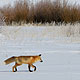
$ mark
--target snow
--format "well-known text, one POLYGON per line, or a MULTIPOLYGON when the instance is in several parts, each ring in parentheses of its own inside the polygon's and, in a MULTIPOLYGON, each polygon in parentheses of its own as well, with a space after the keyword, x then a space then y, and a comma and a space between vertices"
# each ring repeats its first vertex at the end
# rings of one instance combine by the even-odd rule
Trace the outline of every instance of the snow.
POLYGON ((48 79, 57 80, 80 80, 80 40, 79 35, 78 33, 77 37, 67 37, 66 34, 61 34, 56 31, 55 37, 53 33, 55 32, 51 27, 47 29, 46 27, 11 27, 5 26, 1 28, 0 33, 0 79, 3 80, 50 80, 48 79), (16 72, 12 72, 12 65, 13 67, 14 63, 12 63, 8 65, 3 65, 2 62, 6 59, 12 56, 29 55, 38 55, 41 54, 43 55, 41 56, 43 61, 41 64, 41 62, 37 62, 33 65, 36 65, 37 69, 37 71, 33 72, 29 72, 28 69, 27 64, 23 64, 23 65, 18 67, 18 71, 16 72), (59 35, 59 36, 56 35, 60 34, 59 35))
MULTIPOLYGON (((37 67, 37 71, 32 73, 29 72, 27 68, 27 65, 23 65, 19 67, 18 68, 18 72, 13 73, 11 70, 13 63, 10 64, 6 66, 7 65, 2 66, 4 65, 0 66, 0 78, 3 80, 10 80, 8 79, 15 80, 13 79, 18 80, 27 80, 25 79, 32 80, 36 80, 34 79, 42 80, 46 79, 47 80, 51 79, 60 80, 68 80, 66 79, 71 80, 79 80, 80 78, 80 54, 79 54, 80 52, 78 52, 72 51, 74 52, 68 51, 60 51, 54 52, 55 51, 51 52, 48 52, 42 53, 42 58, 44 62, 42 63, 38 62, 33 65, 36 65, 37 67)), ((27 54, 34 54, 34 53, 38 54, 40 53, 34 52, 30 52, 27 54)), ((13 55, 11 54, 13 53, 7 53, 10 54, 9 56, 13 55)), ((1 57, 4 57, 2 53, 1 57)), ((19 53, 18 53, 19 56, 21 54, 19 53)), ((15 54, 17 55, 17 53, 15 54)), ((25 55, 27 55, 26 53, 25 55)))

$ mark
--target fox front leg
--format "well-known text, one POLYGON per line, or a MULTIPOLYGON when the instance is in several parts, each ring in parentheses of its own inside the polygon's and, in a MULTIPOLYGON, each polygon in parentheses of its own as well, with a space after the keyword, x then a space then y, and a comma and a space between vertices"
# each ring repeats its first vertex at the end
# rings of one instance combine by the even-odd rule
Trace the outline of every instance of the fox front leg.
POLYGON ((36 67, 37 66, 31 65, 34 69, 34 71, 36 71, 36 67))
POLYGON ((28 68, 30 72, 32 72, 34 71, 30 70, 30 66, 32 65, 28 64, 28 68))

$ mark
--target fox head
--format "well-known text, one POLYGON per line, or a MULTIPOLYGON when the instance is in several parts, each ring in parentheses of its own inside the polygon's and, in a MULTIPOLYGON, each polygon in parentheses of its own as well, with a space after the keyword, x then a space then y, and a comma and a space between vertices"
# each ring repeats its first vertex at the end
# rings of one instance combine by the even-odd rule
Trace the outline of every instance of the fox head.
POLYGON ((40 62, 44 62, 43 61, 41 58, 41 54, 39 54, 38 59, 40 62))

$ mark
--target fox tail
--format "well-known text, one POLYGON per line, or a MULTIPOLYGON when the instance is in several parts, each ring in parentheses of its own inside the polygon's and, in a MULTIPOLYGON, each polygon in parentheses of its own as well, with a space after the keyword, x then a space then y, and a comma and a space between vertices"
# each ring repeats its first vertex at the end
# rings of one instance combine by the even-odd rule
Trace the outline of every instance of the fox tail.
POLYGON ((11 57, 4 61, 4 65, 5 63, 6 65, 11 63, 14 62, 15 62, 15 58, 17 57, 14 56, 12 57, 11 57))

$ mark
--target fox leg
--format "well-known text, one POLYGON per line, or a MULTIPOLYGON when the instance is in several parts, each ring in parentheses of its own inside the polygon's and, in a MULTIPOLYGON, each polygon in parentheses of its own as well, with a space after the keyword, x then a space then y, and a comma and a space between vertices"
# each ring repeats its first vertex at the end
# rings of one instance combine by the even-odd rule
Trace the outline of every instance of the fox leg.
POLYGON ((34 69, 35 72, 36 70, 36 66, 34 66, 33 64, 31 65, 34 69))
POLYGON ((15 64, 12 68, 12 71, 15 72, 14 70, 16 67, 16 66, 15 64))
POLYGON ((12 71, 14 72, 18 71, 17 70, 17 66, 20 66, 21 64, 14 63, 16 64, 12 67, 12 71), (14 70, 15 68, 15 71, 14 70))
POLYGON ((30 70, 30 66, 32 65, 28 64, 28 68, 30 72, 32 72, 34 71, 30 70))
POLYGON ((15 63, 16 67, 15 68, 15 73, 17 70, 17 63, 15 63))
POLYGON ((17 66, 15 69, 15 73, 17 70, 17 66))

